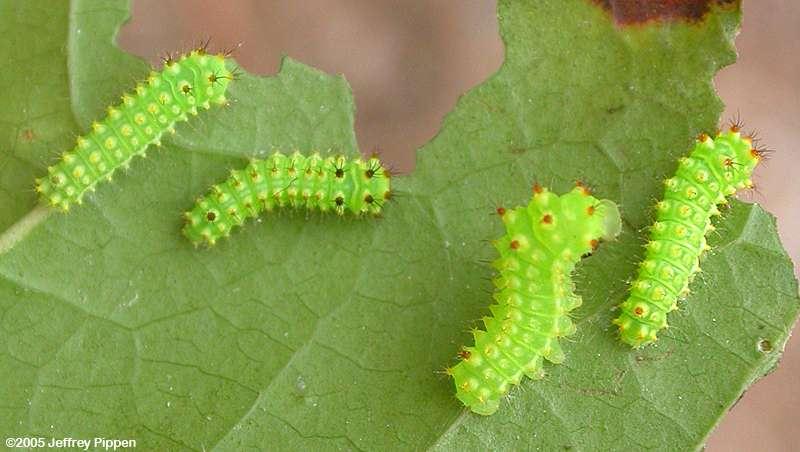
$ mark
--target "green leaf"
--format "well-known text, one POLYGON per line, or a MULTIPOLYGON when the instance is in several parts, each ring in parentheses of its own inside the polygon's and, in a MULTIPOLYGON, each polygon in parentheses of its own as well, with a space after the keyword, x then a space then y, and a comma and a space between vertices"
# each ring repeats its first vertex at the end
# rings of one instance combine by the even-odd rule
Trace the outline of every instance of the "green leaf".
POLYGON ((701 274, 657 346, 634 352, 619 343, 609 322, 640 256, 653 200, 698 131, 714 131, 722 107, 710 84, 715 71, 734 60, 732 41, 740 18, 737 4, 713 8, 703 20, 616 26, 604 11, 587 0, 501 0, 499 15, 507 56, 501 71, 463 97, 433 141, 420 150, 415 173, 394 179, 398 194, 379 221, 288 213, 266 216, 210 250, 195 250, 180 234, 180 215, 205 188, 251 157, 277 148, 356 153, 351 92, 346 82, 285 58, 277 77, 245 76, 230 88, 231 108, 213 110, 179 127, 176 135, 88 198, 84 206, 65 216, 35 207, 32 180, 148 69, 145 64, 114 47, 113 36, 128 14, 126 1, 73 2, 0 2, 0 55, 10 63, 0 114, 0 225, 0 354, 0 430, 7 436, 134 438, 144 449, 500 449, 690 449, 700 447, 711 429, 748 386, 775 366, 800 306, 791 264, 778 240, 773 218, 756 206, 735 202, 719 223, 701 274), (547 378, 515 387, 496 415, 486 418, 465 412, 455 399, 451 381, 442 373, 489 304, 492 250, 486 240, 501 236, 502 224, 489 213, 500 203, 510 206, 527 202, 534 180, 563 192, 578 178, 589 183, 598 196, 619 201, 627 225, 622 236, 579 264, 578 289, 585 303, 576 313, 580 331, 566 343, 566 364, 547 367, 547 378))

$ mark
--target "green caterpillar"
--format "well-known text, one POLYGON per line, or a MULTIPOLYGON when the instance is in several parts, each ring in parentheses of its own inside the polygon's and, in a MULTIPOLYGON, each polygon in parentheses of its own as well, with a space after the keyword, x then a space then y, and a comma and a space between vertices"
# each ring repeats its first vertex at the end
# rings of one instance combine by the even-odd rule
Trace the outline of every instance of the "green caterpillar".
POLYGON ((559 364, 565 359, 557 338, 570 335, 576 330, 568 314, 582 303, 581 298, 573 293, 573 284, 570 274, 582 256, 592 252, 600 239, 611 239, 619 233, 621 226, 619 211, 612 201, 595 199, 584 186, 579 186, 561 197, 535 185, 533 198, 528 205, 511 210, 497 209, 506 227, 506 235, 493 242, 501 257, 492 263, 500 275, 493 280, 496 290, 493 297, 496 303, 489 308, 493 316, 484 318, 485 331, 474 329, 475 346, 463 348, 459 355, 462 361, 446 371, 454 380, 457 398, 474 412, 483 415, 491 415, 498 409, 500 398, 508 392, 510 384, 519 384, 523 375, 536 379, 543 377, 543 359, 559 364))
POLYGON ((391 197, 390 174, 377 158, 349 160, 342 156, 322 158, 317 152, 307 157, 298 152, 288 155, 278 152, 263 160, 252 160, 245 169, 232 171, 229 179, 225 182, 214 186, 205 197, 198 199, 194 208, 184 214, 185 223, 183 234, 196 245, 203 243, 213 245, 219 238, 228 236, 234 227, 242 225, 246 218, 258 216, 262 211, 271 211, 275 207, 303 207, 309 209, 317 209, 323 212, 333 211, 340 215, 348 211, 355 214, 380 214, 385 200, 391 197))
POLYGON ((202 47, 176 59, 167 58, 161 72, 151 72, 146 82, 137 85, 133 94, 124 94, 120 105, 108 108, 108 114, 102 121, 93 123, 91 132, 85 136, 79 137, 75 148, 64 153, 57 164, 49 167, 47 176, 36 180, 35 188, 43 202, 67 212, 72 203, 81 204, 84 193, 93 190, 98 182, 111 179, 114 172, 120 167, 127 168, 131 159, 138 154, 144 156, 147 147, 152 143, 160 144, 160 138, 165 131, 174 132, 175 122, 188 120, 187 114, 196 115, 200 106, 208 110, 212 104, 222 104, 226 102, 225 93, 233 74, 227 67, 225 55, 208 55, 202 47))
POLYGON ((717 206, 728 202, 726 198, 740 189, 752 187, 751 174, 763 156, 763 150, 754 149, 751 137, 741 137, 739 125, 735 125, 714 139, 701 134, 688 157, 681 158, 676 175, 666 180, 663 200, 656 204, 657 218, 652 227, 645 257, 639 267, 637 279, 631 284, 629 298, 620 305, 621 314, 612 322, 618 326, 622 341, 636 348, 655 342, 659 330, 667 327, 667 314, 677 308, 677 299, 689 293, 689 285, 699 268, 699 257, 708 247, 704 234, 714 229, 710 217, 720 214, 717 206))

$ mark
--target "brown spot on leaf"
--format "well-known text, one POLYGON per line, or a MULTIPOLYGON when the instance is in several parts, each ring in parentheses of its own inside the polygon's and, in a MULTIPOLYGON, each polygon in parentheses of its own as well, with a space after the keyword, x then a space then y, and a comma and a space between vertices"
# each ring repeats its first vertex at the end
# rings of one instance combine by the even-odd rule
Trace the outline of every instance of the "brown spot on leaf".
POLYGON ((24 140, 29 142, 34 140, 35 136, 35 135, 32 129, 26 129, 21 132, 21 136, 24 140))
POLYGON ((617 24, 624 25, 631 25, 642 24, 652 21, 682 21, 696 22, 702 20, 713 7, 720 6, 738 6, 741 0, 590 0, 611 15, 617 24))

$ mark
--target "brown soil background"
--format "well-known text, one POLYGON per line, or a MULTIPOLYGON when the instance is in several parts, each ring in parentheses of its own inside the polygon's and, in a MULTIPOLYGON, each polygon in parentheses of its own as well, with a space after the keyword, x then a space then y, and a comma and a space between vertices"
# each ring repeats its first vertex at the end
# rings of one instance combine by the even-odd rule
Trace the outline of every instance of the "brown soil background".
MULTIPOLYGON (((251 73, 274 74, 282 53, 330 73, 343 73, 351 85, 357 106, 356 131, 361 151, 380 148, 384 159, 403 173, 413 171, 413 152, 434 136, 444 115, 451 110, 459 95, 489 77, 502 63, 503 53, 492 0, 227 0, 133 0, 132 20, 122 29, 119 40, 124 49, 156 63, 161 51, 187 47, 200 38, 211 35, 218 46, 243 43, 236 56, 238 62, 251 73)), ((800 190, 795 176, 800 169, 800 154, 794 144, 800 137, 800 3, 795 0, 744 0, 744 27, 736 42, 740 57, 736 64, 723 70, 716 78, 717 89, 728 108, 725 118, 740 112, 747 124, 757 128, 768 146, 778 150, 768 164, 756 172, 759 192, 749 197, 777 216, 782 241, 795 262, 800 262, 800 190)), ((797 419, 800 410, 800 334, 790 341, 779 369, 749 390, 712 434, 706 448, 710 451, 787 451, 800 449, 800 430, 797 419)))

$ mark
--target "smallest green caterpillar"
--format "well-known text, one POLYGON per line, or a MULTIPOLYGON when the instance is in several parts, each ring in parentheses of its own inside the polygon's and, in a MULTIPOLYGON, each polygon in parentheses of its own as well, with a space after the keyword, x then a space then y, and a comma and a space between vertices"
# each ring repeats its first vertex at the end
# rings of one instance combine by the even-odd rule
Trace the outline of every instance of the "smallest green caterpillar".
POLYGON ((277 152, 265 159, 253 159, 245 169, 231 171, 231 175, 225 182, 213 186, 206 196, 198 199, 193 209, 184 214, 185 225, 183 229, 184 235, 197 246, 201 243, 212 245, 222 237, 227 237, 234 227, 242 225, 247 218, 256 217, 263 211, 271 211, 276 207, 286 207, 314 209, 324 212, 332 211, 341 216, 347 211, 357 215, 379 215, 385 201, 391 197, 390 173, 375 156, 366 160, 360 158, 349 160, 343 156, 322 157, 317 152, 307 157, 298 152, 288 155, 277 152))

